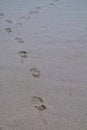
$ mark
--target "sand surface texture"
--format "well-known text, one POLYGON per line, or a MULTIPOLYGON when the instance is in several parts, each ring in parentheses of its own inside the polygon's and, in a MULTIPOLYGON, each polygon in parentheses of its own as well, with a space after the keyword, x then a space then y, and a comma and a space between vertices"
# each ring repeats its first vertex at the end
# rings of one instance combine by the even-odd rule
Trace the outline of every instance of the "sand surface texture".
POLYGON ((87 1, 85 0, 0 0, 0 130, 87 130, 87 1))

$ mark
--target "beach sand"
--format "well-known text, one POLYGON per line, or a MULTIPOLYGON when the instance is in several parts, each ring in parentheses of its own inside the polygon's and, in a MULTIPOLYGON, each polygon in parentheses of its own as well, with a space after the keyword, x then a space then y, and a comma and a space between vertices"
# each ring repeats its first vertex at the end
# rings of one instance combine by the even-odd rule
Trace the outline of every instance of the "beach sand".
POLYGON ((8 1, 2 0, 4 1, 0 1, 0 130, 87 130, 87 2, 84 0, 83 1, 79 0, 14 0, 16 1, 6 0, 8 1))

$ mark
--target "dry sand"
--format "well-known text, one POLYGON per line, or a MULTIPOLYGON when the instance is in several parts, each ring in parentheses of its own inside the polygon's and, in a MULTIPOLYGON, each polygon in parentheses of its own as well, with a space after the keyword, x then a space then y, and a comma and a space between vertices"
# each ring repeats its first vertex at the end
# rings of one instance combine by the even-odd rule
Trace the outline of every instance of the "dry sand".
POLYGON ((0 2, 0 130, 87 130, 87 2, 84 0, 21 0, 4 0, 0 2))

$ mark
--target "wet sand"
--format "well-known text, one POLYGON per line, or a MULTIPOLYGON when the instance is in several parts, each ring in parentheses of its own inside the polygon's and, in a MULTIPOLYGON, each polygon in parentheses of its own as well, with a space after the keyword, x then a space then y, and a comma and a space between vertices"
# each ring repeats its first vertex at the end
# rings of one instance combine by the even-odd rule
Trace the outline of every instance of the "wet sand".
POLYGON ((0 2, 0 130, 87 130, 87 2, 84 0, 46 0, 26 0, 19 1, 21 0, 10 1, 8 2, 4 0, 0 2))

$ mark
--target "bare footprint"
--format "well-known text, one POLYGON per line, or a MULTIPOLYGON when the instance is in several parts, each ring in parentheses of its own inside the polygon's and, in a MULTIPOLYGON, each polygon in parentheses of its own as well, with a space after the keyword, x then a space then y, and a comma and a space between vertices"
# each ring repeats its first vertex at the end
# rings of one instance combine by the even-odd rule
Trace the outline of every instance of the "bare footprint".
POLYGON ((35 9, 40 10, 41 8, 42 7, 39 6, 35 7, 35 9))
POLYGON ((33 96, 32 99, 33 100, 31 100, 34 105, 39 105, 44 102, 42 98, 37 96, 33 96))
POLYGON ((19 22, 14 25, 18 26, 18 25, 22 26, 22 24, 23 23, 19 22))
POLYGON ((24 43, 24 40, 22 38, 16 37, 15 40, 20 43, 24 43))
POLYGON ((24 59, 28 57, 27 54, 27 52, 25 51, 21 51, 18 53, 21 58, 20 61, 22 63, 24 63, 24 59))
POLYGON ((54 3, 49 3, 49 5, 54 5, 54 3))
POLYGON ((58 2, 60 0, 54 0, 54 2, 58 2))
POLYGON ((20 55, 20 57, 25 58, 29 57, 27 56, 27 52, 25 51, 20 51, 18 54, 20 55))
POLYGON ((30 72, 32 73, 33 77, 38 78, 40 77, 40 71, 36 68, 30 68, 30 72))
POLYGON ((40 33, 36 32, 34 32, 35 35, 36 33, 36 35, 40 33))
POLYGON ((21 16, 19 17, 20 21, 21 19, 25 19, 27 17, 23 16, 21 16))
POLYGON ((29 20, 30 18, 30 16, 28 16, 27 15, 26 20, 29 20))
POLYGON ((35 11, 30 11, 29 14, 31 15, 39 13, 39 11, 37 10, 33 10, 35 11))
POLYGON ((44 25, 40 27, 45 28, 48 26, 44 25))
POLYGON ((13 32, 12 31, 11 28, 5 28, 4 30, 9 33, 13 32))
POLYGON ((7 19, 7 20, 4 21, 8 23, 11 24, 12 24, 12 20, 7 19))
POLYGON ((42 113, 45 109, 46 111, 46 106, 42 104, 43 105, 36 106, 34 107, 38 110, 40 118, 44 125, 45 125, 45 129, 47 130, 47 122, 46 117, 45 118, 43 113, 42 113))
POLYGON ((34 107, 38 109, 36 110, 43 111, 46 109, 46 106, 42 104, 43 105, 37 106, 34 107))
POLYGON ((45 110, 46 110, 46 106, 42 104, 44 102, 42 98, 37 96, 33 96, 31 102, 32 100, 32 104, 33 103, 35 108, 38 110, 41 121, 42 121, 46 128, 47 130, 47 121, 42 112, 45 110))
POLYGON ((0 16, 4 16, 5 15, 1 12, 0 11, 0 16))

